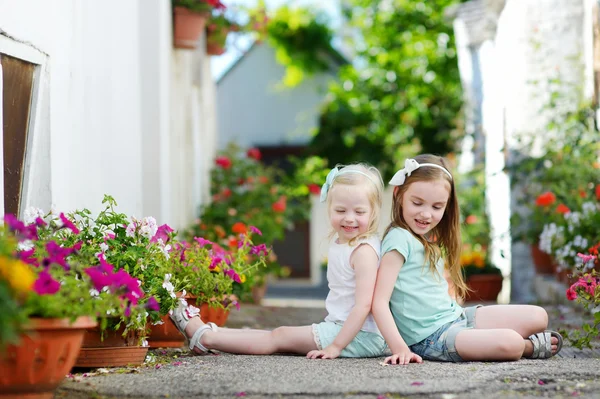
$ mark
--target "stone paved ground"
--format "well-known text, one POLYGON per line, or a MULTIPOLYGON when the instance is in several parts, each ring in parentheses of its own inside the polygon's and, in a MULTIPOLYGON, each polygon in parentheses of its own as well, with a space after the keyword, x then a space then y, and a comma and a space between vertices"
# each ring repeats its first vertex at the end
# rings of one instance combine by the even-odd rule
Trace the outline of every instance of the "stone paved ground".
MULTIPOLYGON (((475 363, 453 364, 430 362, 405 366, 384 366, 381 359, 338 359, 331 361, 308 360, 300 356, 245 356, 224 354, 199 357, 177 350, 154 350, 153 359, 143 367, 88 371, 87 377, 80 373, 62 384, 55 398, 189 398, 193 397, 244 398, 264 397, 273 398, 313 398, 317 396, 332 398, 400 398, 405 397, 426 398, 488 398, 581 397, 600 398, 600 348, 580 351, 566 346, 558 357, 548 360, 523 360, 505 363, 475 363)), ((321 321, 325 314, 323 307, 299 308, 245 305, 240 312, 232 312, 227 327, 273 328, 281 325, 302 325, 321 321)), ((550 315, 552 328, 575 326, 581 321, 582 313, 570 307, 556 305, 546 307, 550 315)))

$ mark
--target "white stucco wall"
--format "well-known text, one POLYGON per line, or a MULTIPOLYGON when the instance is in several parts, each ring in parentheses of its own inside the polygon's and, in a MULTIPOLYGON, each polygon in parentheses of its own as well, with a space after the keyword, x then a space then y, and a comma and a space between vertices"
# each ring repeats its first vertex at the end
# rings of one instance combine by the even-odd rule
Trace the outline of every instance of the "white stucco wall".
POLYGON ((181 228, 192 222, 207 182, 197 177, 207 174, 206 159, 213 159, 214 124, 206 114, 214 107, 214 87, 203 45, 194 51, 173 49, 170 0, 107 0, 103 2, 71 0, 0 0, 0 51, 38 64, 30 130, 31 143, 28 148, 21 209, 33 205, 49 209, 52 204, 65 211, 86 207, 94 211, 102 209, 102 194, 111 194, 117 201, 121 212, 138 217, 153 215, 160 222, 181 228))
POLYGON ((219 80, 217 88, 218 132, 218 148, 224 148, 228 142, 233 141, 244 147, 255 145, 284 145, 305 144, 309 139, 311 130, 317 126, 319 107, 323 100, 328 80, 333 78, 333 75, 320 74, 314 77, 308 77, 298 86, 292 89, 280 88, 280 82, 285 73, 285 68, 276 62, 274 49, 266 44, 257 44, 246 54, 219 80))

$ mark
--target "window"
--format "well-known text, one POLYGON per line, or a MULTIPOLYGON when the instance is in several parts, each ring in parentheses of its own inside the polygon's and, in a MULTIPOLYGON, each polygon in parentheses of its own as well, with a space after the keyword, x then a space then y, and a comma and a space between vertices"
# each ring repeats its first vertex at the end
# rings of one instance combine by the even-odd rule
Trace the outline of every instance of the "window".
POLYGON ((27 142, 34 75, 36 65, 5 54, 0 53, 0 59, 2 87, 2 117, 4 184, 3 190, 4 196, 4 212, 19 215, 27 142))

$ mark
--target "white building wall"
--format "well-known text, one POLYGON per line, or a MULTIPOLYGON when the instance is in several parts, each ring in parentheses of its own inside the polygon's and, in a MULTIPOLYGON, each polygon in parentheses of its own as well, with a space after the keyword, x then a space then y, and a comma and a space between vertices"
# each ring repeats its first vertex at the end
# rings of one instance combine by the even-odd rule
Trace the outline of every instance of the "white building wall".
POLYGON ((209 72, 199 73, 209 64, 202 45, 194 51, 172 49, 171 5, 169 0, 106 0, 101 2, 72 0, 0 0, 0 51, 39 64, 36 75, 38 84, 32 105, 33 118, 29 134, 32 141, 28 149, 21 210, 31 205, 68 211, 85 207, 95 212, 102 209, 102 194, 110 194, 118 201, 120 212, 139 217, 153 215, 161 223, 168 223, 178 229, 193 222, 203 187, 190 176, 215 156, 210 146, 190 144, 200 135, 214 141, 214 130, 200 111, 214 105, 214 91, 209 91, 212 80, 209 72), (199 91, 209 85, 206 96, 202 98, 199 91))
POLYGON ((290 145, 305 144, 309 141, 311 130, 317 126, 319 106, 323 101, 328 82, 334 76, 324 74, 305 78, 300 85, 292 89, 282 88, 280 82, 285 73, 285 68, 276 62, 273 48, 265 44, 256 45, 224 75, 218 83, 217 99, 218 119, 218 148, 224 148, 231 140, 243 147, 254 145, 290 145))

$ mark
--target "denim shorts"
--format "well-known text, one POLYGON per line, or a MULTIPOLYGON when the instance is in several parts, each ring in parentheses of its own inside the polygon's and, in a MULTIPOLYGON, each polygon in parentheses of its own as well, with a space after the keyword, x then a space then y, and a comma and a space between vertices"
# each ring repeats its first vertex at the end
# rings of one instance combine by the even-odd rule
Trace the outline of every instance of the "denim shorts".
MULTIPOLYGON (((377 357, 385 356, 387 345, 383 337, 376 333, 364 331, 361 330, 356 336, 341 352, 340 357, 354 358, 377 357)), ((342 324, 324 321, 318 324, 312 324, 313 334, 316 345, 320 351, 332 343, 342 328, 342 324)))
POLYGON ((419 355, 425 360, 452 362, 462 362, 464 361, 456 351, 455 342, 457 334, 462 330, 474 328, 475 324, 475 314, 477 309, 483 305, 477 305, 468 308, 464 308, 461 316, 455 320, 445 324, 425 339, 417 343, 410 346, 411 351, 419 355))

